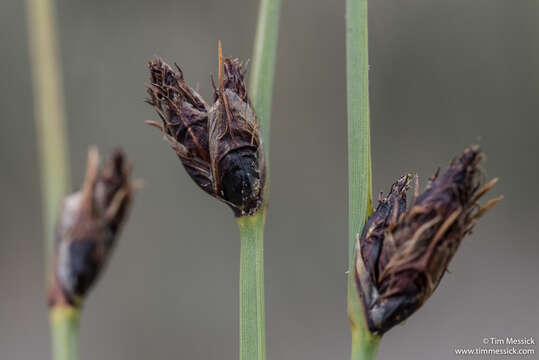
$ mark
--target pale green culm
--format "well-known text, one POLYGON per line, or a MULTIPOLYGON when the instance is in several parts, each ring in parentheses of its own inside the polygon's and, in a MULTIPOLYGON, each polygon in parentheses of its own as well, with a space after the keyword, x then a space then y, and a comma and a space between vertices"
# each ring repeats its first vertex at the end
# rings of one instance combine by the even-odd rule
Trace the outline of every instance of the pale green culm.
MULTIPOLYGON (((41 171, 41 185, 45 246, 45 266, 46 282, 48 286, 52 259, 55 221, 63 198, 69 190, 69 172, 68 145, 65 126, 65 110, 62 83, 61 68, 59 64, 59 53, 57 41, 56 20, 53 0, 26 0, 26 7, 33 82, 37 138, 41 171)), ((53 360, 78 360, 79 310, 69 307, 51 308, 50 318, 53 360)))
POLYGON ((351 360, 364 360, 375 359, 380 337, 371 333, 368 329, 354 278, 355 268, 354 258, 356 242, 356 237, 361 231, 368 217, 372 211, 372 183, 370 129, 368 70, 368 31, 367 0, 346 0, 346 58, 347 92, 348 134, 348 185, 349 227, 348 239, 349 243, 347 309, 351 327, 352 339, 351 360))
MULTIPOLYGON (((241 241, 240 268, 240 360, 266 360, 265 341, 264 277, 263 260, 263 236, 266 213, 266 204, 253 216, 246 216, 238 218, 241 241)), ((264 192, 264 203, 269 195, 269 157, 271 108, 280 11, 281 0, 261 0, 259 10, 250 77, 249 95, 258 118, 263 141, 266 177, 264 192)))

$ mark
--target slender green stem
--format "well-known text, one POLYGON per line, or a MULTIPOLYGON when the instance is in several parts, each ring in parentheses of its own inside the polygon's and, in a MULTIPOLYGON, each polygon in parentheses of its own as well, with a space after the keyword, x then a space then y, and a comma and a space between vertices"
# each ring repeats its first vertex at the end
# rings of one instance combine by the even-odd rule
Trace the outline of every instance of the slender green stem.
POLYGON ((72 307, 64 306, 58 306, 51 309, 50 316, 51 329, 53 334, 52 341, 52 351, 54 360, 74 360, 78 359, 79 328, 80 316, 80 310, 72 307))
POLYGON ((351 359, 360 360, 372 360, 376 359, 376 356, 380 339, 380 337, 376 336, 365 336, 365 334, 358 330, 352 330, 352 340, 351 359))
POLYGON ((368 37, 367 14, 367 0, 347 0, 346 5, 347 89, 348 125, 348 168, 349 190, 349 254, 347 307, 352 333, 352 349, 351 360, 368 359, 374 360, 380 337, 369 332, 364 315, 362 303, 354 280, 356 236, 360 233, 368 217, 372 211, 372 181, 370 135, 369 91, 368 86, 368 37))
POLYGON ((55 15, 52 0, 27 0, 27 17, 29 32, 29 40, 33 80, 36 127, 41 170, 41 187, 44 222, 46 264, 48 270, 53 248, 54 227, 61 200, 68 190, 69 184, 68 156, 65 123, 64 105, 61 76, 58 57, 58 49, 55 22, 55 15))
POLYGON ((266 180, 264 190, 264 203, 260 211, 252 216, 242 216, 237 219, 241 240, 240 269, 240 360, 265 360, 266 355, 265 346, 264 274, 263 263, 263 236, 266 213, 266 206, 269 193, 269 142, 272 96, 280 10, 280 0, 261 0, 259 10, 252 63, 249 93, 258 118, 263 139, 265 162, 266 180))
POLYGON ((244 216, 237 218, 241 240, 240 267, 240 360, 265 360, 265 326, 264 293, 263 242, 263 237, 265 218, 265 209, 252 216, 244 216))
MULTIPOLYGON (((54 228, 61 200, 68 190, 69 184, 68 156, 65 123, 64 104, 58 50, 55 16, 53 0, 27 0, 26 5, 34 94, 34 101, 38 149, 40 157, 42 202, 44 222, 45 246, 46 283, 49 284, 51 263, 54 243, 54 228)), ((69 307, 56 307, 51 310, 50 314, 53 360, 78 360, 78 344, 79 310, 69 307)))
POLYGON ((264 146, 264 150, 266 154, 266 163, 268 163, 270 127, 270 122, 272 98, 274 74, 278 34, 280 7, 281 0, 261 0, 259 10, 251 70, 249 94, 258 117, 263 138, 264 146))

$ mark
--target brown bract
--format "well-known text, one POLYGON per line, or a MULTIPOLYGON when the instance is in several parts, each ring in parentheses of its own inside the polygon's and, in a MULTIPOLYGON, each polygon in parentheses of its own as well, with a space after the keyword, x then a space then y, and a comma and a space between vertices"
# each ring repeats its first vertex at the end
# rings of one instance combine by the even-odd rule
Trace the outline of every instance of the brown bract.
POLYGON ((56 237, 52 277, 49 293, 49 306, 63 305, 80 306, 85 296, 102 270, 114 247, 120 228, 125 221, 132 199, 133 190, 130 179, 131 167, 127 162, 122 151, 115 151, 103 168, 99 170, 99 157, 96 149, 92 148, 89 152, 86 177, 81 190, 66 197, 64 201, 56 231, 56 237))
POLYGON ((176 71, 159 59, 149 62, 151 85, 148 89, 149 98, 147 102, 152 105, 162 120, 161 124, 152 121, 146 122, 162 130, 167 141, 179 157, 190 176, 198 185, 208 193, 229 205, 237 216, 255 214, 262 205, 265 176, 265 167, 263 150, 258 121, 249 99, 244 82, 245 74, 242 63, 236 59, 224 58, 220 55, 219 87, 214 86, 214 102, 209 108, 201 97, 185 83, 182 71, 177 67, 176 71))
POLYGON ((392 187, 387 197, 381 198, 377 207, 368 220, 359 239, 356 255, 356 279, 363 301, 369 327, 372 332, 381 334, 408 317, 423 304, 437 287, 462 239, 466 234, 470 233, 477 219, 503 198, 501 197, 492 200, 482 207, 476 202, 496 183, 496 179, 481 187, 481 174, 479 163, 483 157, 478 147, 474 146, 467 149, 452 161, 448 169, 441 175, 435 174, 426 189, 419 196, 417 183, 413 201, 409 209, 406 209, 406 195, 412 176, 408 175, 400 178, 392 187))

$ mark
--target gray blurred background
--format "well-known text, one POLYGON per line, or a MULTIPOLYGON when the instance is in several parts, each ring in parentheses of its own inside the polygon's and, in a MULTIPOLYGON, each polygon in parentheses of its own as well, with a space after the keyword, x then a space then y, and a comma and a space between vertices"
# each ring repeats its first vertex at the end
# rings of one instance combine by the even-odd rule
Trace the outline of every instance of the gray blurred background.
MULTIPOLYGON (((238 355, 238 297, 239 239, 231 211, 198 190, 160 135, 142 122, 157 117, 143 101, 147 79, 146 63, 154 54, 181 65, 190 84, 200 83, 203 96, 210 97, 209 74, 217 72, 217 40, 223 40, 224 54, 245 59, 251 56, 258 2, 244 0, 106 1, 58 0, 57 4, 73 184, 81 184, 88 145, 96 144, 106 153, 116 146, 124 147, 135 164, 135 175, 145 181, 107 272, 89 297, 84 311, 81 332, 82 359, 236 359, 238 355)), ((382 338, 379 359, 455 359, 454 347, 479 346, 485 336, 539 336, 538 226, 539 220, 538 162, 539 104, 539 3, 535 0, 370 0, 370 44, 373 157, 375 192, 386 191, 396 177, 411 170, 418 172, 422 186, 438 166, 444 167, 455 154, 479 139, 488 157, 485 167, 489 177, 501 177, 492 196, 503 192, 505 200, 483 219, 461 247, 436 293, 417 314, 382 338)), ((345 312, 347 228, 344 1, 284 0, 278 51, 271 135, 272 188, 265 244, 268 359, 346 359, 349 355, 349 331, 345 312)), ((0 196, 0 360, 48 359, 50 347, 44 293, 40 198, 24 1, 6 0, 0 1, 0 196)))

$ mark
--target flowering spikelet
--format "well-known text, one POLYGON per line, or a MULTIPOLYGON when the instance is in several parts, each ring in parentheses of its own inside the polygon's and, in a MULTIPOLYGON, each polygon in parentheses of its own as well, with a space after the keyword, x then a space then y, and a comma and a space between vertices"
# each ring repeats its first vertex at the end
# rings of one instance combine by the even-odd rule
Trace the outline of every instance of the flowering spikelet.
POLYGON ((183 73, 178 66, 176 71, 159 59, 149 62, 151 85, 148 89, 149 96, 148 103, 152 105, 162 120, 162 124, 151 121, 146 122, 162 130, 167 141, 179 157, 190 176, 206 192, 229 205, 237 216, 255 214, 262 204, 265 179, 265 163, 258 120, 250 102, 244 82, 245 71, 241 62, 237 59, 223 58, 219 46, 219 87, 214 86, 214 102, 209 108, 199 94, 184 83, 183 73))
POLYGON ((211 194, 213 190, 211 185, 210 162, 208 140, 208 110, 206 104, 199 94, 184 83, 183 73, 177 66, 177 72, 159 58, 149 63, 151 85, 148 89, 149 98, 145 101, 153 106, 164 124, 148 121, 147 123, 157 127, 163 131, 165 138, 181 160, 187 172, 202 189, 211 194))
POLYGON ((477 204, 477 200, 493 187, 498 179, 494 179, 484 186, 480 184, 481 175, 479 163, 483 156, 478 147, 474 146, 465 150, 463 154, 453 160, 447 170, 441 175, 435 174, 427 188, 419 196, 417 184, 415 196, 410 208, 406 210, 406 195, 412 176, 408 175, 400 178, 392 187, 387 197, 380 199, 378 206, 368 220, 359 239, 356 256, 356 279, 361 293, 370 330, 381 334, 408 317, 422 305, 437 287, 460 243, 463 237, 471 231, 477 219, 503 198, 501 197, 492 200, 482 207, 477 204))
POLYGON ((80 306, 85 296, 95 281, 109 258, 116 241, 120 228, 125 221, 132 199, 132 186, 130 180, 131 166, 126 162, 125 155, 120 151, 115 151, 104 167, 99 169, 99 157, 96 149, 92 148, 89 152, 86 177, 81 190, 66 197, 63 204, 56 232, 55 250, 51 285, 49 291, 49 306, 63 305, 80 306))

